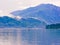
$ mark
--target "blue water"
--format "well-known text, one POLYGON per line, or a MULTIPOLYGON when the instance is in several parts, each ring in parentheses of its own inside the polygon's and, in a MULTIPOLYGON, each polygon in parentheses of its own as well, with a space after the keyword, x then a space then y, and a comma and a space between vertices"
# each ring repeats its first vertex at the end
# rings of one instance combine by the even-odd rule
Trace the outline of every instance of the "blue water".
POLYGON ((1 30, 0 28, 0 44, 3 45, 60 45, 60 29, 18 29, 20 30, 16 29, 12 30, 7 29, 1 30))

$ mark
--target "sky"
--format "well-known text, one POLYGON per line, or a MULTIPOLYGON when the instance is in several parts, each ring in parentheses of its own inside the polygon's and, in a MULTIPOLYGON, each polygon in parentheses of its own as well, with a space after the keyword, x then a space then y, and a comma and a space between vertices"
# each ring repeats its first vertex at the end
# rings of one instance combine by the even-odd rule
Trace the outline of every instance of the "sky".
POLYGON ((16 10, 21 10, 29 7, 33 7, 37 5, 45 3, 43 4, 51 3, 49 4, 53 4, 59 6, 60 6, 60 0, 0 0, 0 16, 2 16, 6 15, 10 16, 12 15, 8 13, 15 11, 16 10))

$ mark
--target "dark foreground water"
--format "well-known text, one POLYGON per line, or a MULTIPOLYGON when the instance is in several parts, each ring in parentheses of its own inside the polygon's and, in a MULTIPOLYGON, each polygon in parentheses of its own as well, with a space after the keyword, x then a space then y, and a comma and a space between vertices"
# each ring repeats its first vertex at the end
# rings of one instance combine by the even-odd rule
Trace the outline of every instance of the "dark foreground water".
POLYGON ((60 45, 60 29, 11 29, 5 28, 7 29, 0 29, 0 45, 60 45))

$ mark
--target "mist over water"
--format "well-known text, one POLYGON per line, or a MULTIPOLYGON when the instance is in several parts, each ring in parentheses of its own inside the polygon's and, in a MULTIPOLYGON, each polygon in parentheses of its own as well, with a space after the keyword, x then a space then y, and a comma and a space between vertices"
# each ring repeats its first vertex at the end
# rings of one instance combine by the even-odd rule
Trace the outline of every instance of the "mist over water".
POLYGON ((19 29, 21 28, 17 29, 11 29, 5 28, 7 29, 0 29, 0 45, 60 45, 60 29, 19 29))

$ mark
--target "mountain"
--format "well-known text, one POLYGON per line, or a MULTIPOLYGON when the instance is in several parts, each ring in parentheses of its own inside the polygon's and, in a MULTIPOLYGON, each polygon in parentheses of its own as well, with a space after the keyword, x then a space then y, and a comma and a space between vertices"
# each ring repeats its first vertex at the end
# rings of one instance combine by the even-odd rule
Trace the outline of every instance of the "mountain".
POLYGON ((41 4, 35 7, 31 7, 23 10, 18 10, 10 13, 16 16, 18 15, 19 16, 26 18, 32 17, 37 18, 40 20, 44 21, 45 23, 50 24, 60 23, 60 19, 59 21, 60 17, 60 7, 56 6, 52 4, 41 4))
POLYGON ((45 26, 46 23, 45 23, 42 21, 32 18, 22 18, 19 20, 17 20, 17 19, 6 16, 2 17, 0 17, 0 27, 17 27, 22 28, 20 27, 24 28, 22 27, 26 28, 30 27, 28 28, 39 27, 40 28, 41 26, 41 28, 45 26))
POLYGON ((60 29, 60 23, 56 24, 46 25, 46 29, 60 29))
POLYGON ((26 19, 23 18, 19 21, 22 23, 22 27, 30 27, 30 28, 34 27, 38 27, 39 28, 40 27, 41 28, 45 27, 46 23, 42 21, 32 18, 24 18, 26 19))
POLYGON ((13 18, 6 16, 2 17, 0 17, 0 27, 16 27, 20 25, 20 22, 13 18))

